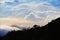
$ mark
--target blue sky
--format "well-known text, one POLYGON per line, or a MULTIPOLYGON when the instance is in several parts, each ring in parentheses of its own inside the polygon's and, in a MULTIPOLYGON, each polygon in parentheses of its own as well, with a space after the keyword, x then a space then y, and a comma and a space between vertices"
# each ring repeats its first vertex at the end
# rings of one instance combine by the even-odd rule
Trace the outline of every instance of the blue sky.
MULTIPOLYGON (((21 0, 23 1, 19 0, 12 0, 10 1, 6 0, 5 3, 7 5, 13 5, 11 6, 16 5, 23 3, 36 2, 34 3, 46 2, 47 2, 53 5, 54 6, 60 7, 60 2, 59 4, 60 1, 58 0, 21 0), (12 3, 12 1, 13 1, 13 2, 12 3)), ((1 1, 5 1, 4 0, 0 0, 1 1)), ((1 3, 2 3, 3 2, 1 2, 1 3)))
POLYGON ((23 2, 19 2, 19 0, 15 0, 14 2, 6 2, 7 5, 17 5, 21 3, 26 3, 33 2, 38 3, 43 2, 47 2, 51 4, 56 7, 60 7, 60 2, 59 4, 60 1, 58 0, 26 0, 23 2))
POLYGON ((39 22, 39 25, 43 25, 47 23, 53 19, 58 18, 56 17, 60 17, 60 1, 58 0, 0 0, 0 17, 1 21, 0 19, 0 25, 8 25, 18 23, 16 24, 23 23, 31 23, 32 24, 33 23, 38 24, 39 22), (22 22, 20 21, 19 23, 19 20, 24 20, 22 22), (14 20, 12 23, 13 18, 14 20), (6 19, 6 20, 5 21, 5 19, 6 19), (9 22, 8 23, 8 21, 9 21, 9 22), (7 23, 4 23, 5 22, 7 23))

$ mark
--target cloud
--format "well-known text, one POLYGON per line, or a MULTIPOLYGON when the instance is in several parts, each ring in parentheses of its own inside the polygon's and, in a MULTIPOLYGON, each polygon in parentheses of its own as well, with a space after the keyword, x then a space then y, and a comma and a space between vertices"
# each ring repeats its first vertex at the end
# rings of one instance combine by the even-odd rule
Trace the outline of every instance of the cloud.
POLYGON ((27 1, 25 0, 17 0, 22 3, 27 1))
MULTIPOLYGON (((16 24, 20 26, 21 23, 21 25, 24 24, 24 26, 29 25, 30 26, 30 25, 38 24, 42 26, 43 25, 47 24, 49 22, 59 16, 60 17, 60 9, 56 8, 56 7, 47 2, 46 1, 37 3, 39 2, 31 1, 31 2, 25 2, 26 0, 19 0, 19 2, 23 2, 23 3, 19 3, 19 4, 15 5, 16 2, 15 1, 11 1, 9 0, 7 1, 7 0, 1 2, 4 2, 3 6, 2 4, 0 5, 0 25, 3 25, 3 26, 6 25, 10 27, 10 25, 13 25, 16 24), (11 5, 9 6, 9 5, 5 4, 5 2, 12 2, 15 6, 13 6, 11 5), (14 3, 13 2, 14 2, 14 3), (25 3, 24 2, 25 2, 25 3)), ((18 0, 17 0, 18 1, 18 0)), ((39 1, 39 0, 38 0, 39 1)))
MULTIPOLYGON (((0 24, 3 24, 4 23, 4 24, 9 24, 10 25, 10 24, 15 24, 15 23, 31 23, 30 21, 24 19, 22 19, 21 18, 19 19, 19 18, 0 18, 0 24)), ((34 23, 32 22, 32 23, 34 23)))
MULTIPOLYGON (((30 15, 32 15, 36 17, 37 18, 41 19, 44 18, 45 19, 48 15, 52 15, 59 14, 60 13, 59 9, 58 9, 51 5, 47 3, 43 2, 44 3, 36 4, 35 3, 35 8, 32 8, 32 12, 24 18, 26 18, 26 19, 30 17, 30 15), (44 16, 43 17, 43 15, 44 15, 44 16)), ((32 17, 31 17, 32 19, 34 18, 32 17)), ((34 5, 33 4, 33 6, 34 6, 34 5)), ((30 19, 29 18, 29 20, 30 20, 30 19)), ((33 21, 34 21, 34 20, 33 19, 33 21)), ((36 19, 36 21, 37 21, 37 20, 36 19)), ((42 20, 40 20, 40 21, 41 21, 42 20)))
POLYGON ((47 24, 53 20, 59 17, 60 17, 60 15, 49 15, 43 20, 42 20, 40 24, 42 25, 40 26, 43 26, 47 24))
POLYGON ((12 2, 14 2, 14 0, 0 0, 0 3, 12 2))
MULTIPOLYGON (((35 22, 33 22, 23 19, 11 18, 0 18, 0 29, 4 29, 11 30, 19 30, 19 28, 15 27, 12 27, 12 25, 16 25, 20 27, 21 28, 26 28, 33 27, 31 26, 35 24, 35 22)), ((20 29, 20 30, 21 30, 22 29, 20 29)))

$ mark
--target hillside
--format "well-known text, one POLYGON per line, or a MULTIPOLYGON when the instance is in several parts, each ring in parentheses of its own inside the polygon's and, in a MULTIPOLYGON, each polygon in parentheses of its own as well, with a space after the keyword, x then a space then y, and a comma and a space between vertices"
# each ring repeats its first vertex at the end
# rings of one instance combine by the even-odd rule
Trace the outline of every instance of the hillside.
POLYGON ((60 33, 60 18, 56 18, 58 19, 53 20, 49 23, 46 25, 42 27, 41 27, 38 25, 34 25, 33 28, 29 29, 23 29, 22 31, 18 30, 20 31, 14 31, 8 32, 8 34, 1 38, 3 39, 0 40, 56 40, 60 39, 59 37, 60 35, 59 31, 60 33))

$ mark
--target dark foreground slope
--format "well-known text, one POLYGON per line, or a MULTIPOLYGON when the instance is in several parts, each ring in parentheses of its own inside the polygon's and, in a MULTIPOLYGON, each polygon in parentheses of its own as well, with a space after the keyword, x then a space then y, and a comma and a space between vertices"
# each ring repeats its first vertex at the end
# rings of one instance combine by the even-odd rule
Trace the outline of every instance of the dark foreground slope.
POLYGON ((59 39, 60 40, 60 36, 59 38, 60 34, 60 18, 58 18, 54 20, 46 25, 42 27, 38 26, 39 25, 34 25, 33 28, 29 29, 25 30, 27 29, 25 29, 21 31, 13 31, 9 32, 6 36, 2 37, 0 40, 58 40, 59 39))
POLYGON ((56 18, 58 19, 53 20, 49 23, 43 27, 45 29, 50 32, 60 32, 60 18, 56 18))

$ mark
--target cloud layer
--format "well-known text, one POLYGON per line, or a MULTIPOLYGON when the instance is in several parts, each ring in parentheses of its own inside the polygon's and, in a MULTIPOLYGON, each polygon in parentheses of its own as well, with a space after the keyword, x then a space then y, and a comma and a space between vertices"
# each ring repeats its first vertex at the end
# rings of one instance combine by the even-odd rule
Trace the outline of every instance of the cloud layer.
MULTIPOLYGON (((16 25, 16 24, 20 26, 21 25, 22 27, 24 26, 31 26, 35 24, 41 25, 41 26, 46 25, 47 23, 50 22, 52 19, 55 19, 55 18, 60 17, 60 8, 55 7, 51 2, 53 2, 54 0, 52 1, 52 0, 47 1, 47 0, 38 0, 36 1, 36 0, 33 0, 33 1, 32 0, 0 0, 0 25, 3 26, 3 27, 0 28, 9 28, 11 25, 16 25), (6 26, 4 27, 4 26, 6 26), (23 24, 24 24, 24 25, 23 24), (22 25, 23 25, 23 26, 22 25), (7 26, 7 27, 6 27, 7 26)), ((55 1, 56 1, 56 0, 55 1)), ((54 2, 55 3, 55 2, 54 2)), ((57 4, 56 5, 57 5, 57 4)))

